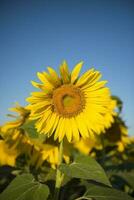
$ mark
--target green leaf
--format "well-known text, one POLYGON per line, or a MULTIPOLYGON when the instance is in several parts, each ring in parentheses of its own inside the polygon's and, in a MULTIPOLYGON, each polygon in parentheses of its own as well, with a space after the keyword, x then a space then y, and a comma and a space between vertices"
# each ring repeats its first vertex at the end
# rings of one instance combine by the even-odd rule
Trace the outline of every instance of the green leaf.
POLYGON ((25 130, 30 138, 38 138, 38 134, 36 129, 35 126, 35 121, 33 120, 34 121, 30 121, 21 126, 21 128, 25 130))
POLYGON ((122 176, 121 177, 134 189, 134 172, 130 173, 132 172, 126 172, 124 173, 118 174, 122 176))
POLYGON ((24 174, 16 177, 4 191, 0 195, 0 200, 46 200, 48 197, 49 193, 49 189, 47 185, 39 183, 40 182, 35 181, 34 177, 30 174, 24 174))
POLYGON ((87 180, 93 180, 97 182, 98 182, 111 186, 111 185, 102 167, 92 158, 88 156, 83 155, 79 155, 74 162, 68 165, 66 164, 61 164, 59 168, 63 173, 70 177, 86 179, 87 180))
POLYGON ((112 165, 107 167, 106 170, 107 171, 107 175, 110 177, 114 176, 123 178, 128 184, 130 186, 134 189, 134 163, 127 162, 120 164, 116 165, 112 165))
POLYGON ((125 193, 115 189, 109 187, 97 185, 90 183, 89 184, 89 188, 85 194, 84 193, 83 197, 78 198, 81 199, 88 199, 86 200, 93 198, 95 200, 134 200, 134 199, 125 193))
POLYGON ((45 182, 50 180, 54 180, 55 182, 56 170, 53 170, 55 169, 48 167, 44 166, 42 167, 42 171, 40 174, 39 172, 38 179, 40 182, 45 182))

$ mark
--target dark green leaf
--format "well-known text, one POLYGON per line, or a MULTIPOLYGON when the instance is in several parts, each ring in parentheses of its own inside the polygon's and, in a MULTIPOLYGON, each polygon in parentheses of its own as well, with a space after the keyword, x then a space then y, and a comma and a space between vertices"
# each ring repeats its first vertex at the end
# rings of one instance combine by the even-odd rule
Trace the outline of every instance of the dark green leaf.
POLYGON ((45 166, 42 167, 43 171, 38 175, 38 180, 41 182, 45 182, 51 180, 55 180, 56 172, 57 171, 53 169, 45 166))
POLYGON ((47 199, 49 194, 49 190, 48 186, 40 183, 36 181, 35 181, 34 177, 30 174, 24 174, 16 177, 4 191, 0 196, 0 200, 45 200, 47 199))
POLYGON ((110 165, 106 167, 106 171, 109 173, 114 173, 123 172, 123 173, 127 171, 127 172, 130 171, 134 170, 134 163, 130 162, 125 162, 123 163, 114 165, 110 165))
POLYGON ((126 162, 121 164, 116 165, 112 165, 107 167, 106 170, 108 176, 110 177, 114 176, 123 178, 128 184, 129 185, 134 189, 134 163, 126 162))
POLYGON ((134 172, 130 173, 131 172, 126 172, 118 175, 122 175, 121 176, 134 190, 134 172))
POLYGON ((89 184, 89 188, 85 194, 83 195, 84 196, 80 198, 83 199, 89 199, 93 198, 95 200, 134 200, 134 199, 125 193, 115 189, 109 187, 97 185, 90 183, 89 184))
POLYGON ((88 156, 87 156, 82 155, 78 156, 76 160, 72 163, 68 165, 66 164, 61 164, 59 168, 63 173, 70 177, 86 179, 87 180, 93 180, 97 182, 98 182, 111 186, 111 185, 102 167, 92 158, 88 156))

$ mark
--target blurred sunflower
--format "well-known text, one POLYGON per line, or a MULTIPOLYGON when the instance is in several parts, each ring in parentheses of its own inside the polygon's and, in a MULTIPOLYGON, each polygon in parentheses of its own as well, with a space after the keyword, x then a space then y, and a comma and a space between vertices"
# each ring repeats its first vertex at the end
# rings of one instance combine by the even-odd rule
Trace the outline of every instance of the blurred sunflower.
POLYGON ((13 115, 9 115, 9 116, 14 118, 14 120, 7 122, 3 125, 1 127, 1 135, 4 140, 10 147, 11 148, 18 149, 16 150, 22 152, 23 150, 27 151, 26 147, 26 145, 24 149, 24 146, 22 145, 30 143, 30 141, 27 135, 21 127, 24 123, 28 120, 29 112, 26 108, 21 106, 18 104, 16 104, 16 107, 12 108, 10 108, 10 110, 18 113, 18 115, 17 116, 13 115))
POLYGON ((16 159, 18 155, 18 152, 16 150, 9 147, 8 144, 6 144, 4 140, 0 140, 0 165, 2 166, 4 165, 15 166, 16 159))
MULTIPOLYGON (((36 168, 40 167, 46 160, 51 166, 51 167, 55 168, 58 163, 58 156, 59 152, 57 143, 53 141, 51 137, 48 139, 43 135, 37 135, 40 137, 34 138, 30 138, 28 132, 22 128, 22 125, 27 124, 29 121, 29 113, 30 113, 26 108, 21 106, 18 103, 17 106, 11 109, 10 110, 18 112, 19 115, 17 117, 12 115, 9 116, 11 116, 15 118, 15 119, 6 123, 2 126, 0 128, 1 135, 4 140, 1 141, 0 145, 1 145, 0 149, 0 153, 4 152, 0 162, 1 163, 10 165, 15 166, 15 162, 17 157, 23 155, 25 155, 26 161, 28 165, 35 166, 36 168), (6 154, 10 154, 7 157, 6 154)), ((69 147, 66 142, 65 142, 63 154, 63 158, 66 163, 68 163, 70 159, 69 157, 70 155, 69 147)))
POLYGON ((129 139, 130 143, 133 144, 134 144, 134 136, 130 136, 129 139))
POLYGON ((15 115, 8 114, 8 116, 9 116, 15 119, 15 120, 10 121, 4 124, 1 128, 1 132, 5 133, 9 130, 11 129, 20 127, 21 125, 25 123, 28 118, 30 111, 24 107, 20 106, 17 102, 16 105, 16 106, 12 108, 9 109, 10 111, 17 112, 18 115, 17 116, 15 115))
POLYGON ((37 130, 41 133, 46 134, 50 137, 54 132, 54 139, 59 139, 59 143, 66 135, 68 142, 74 141, 78 141, 81 135, 84 139, 95 134, 94 133, 100 134, 102 130, 110 125, 113 118, 111 112, 106 121, 104 119, 106 118, 106 114, 109 113, 109 105, 111 100, 110 95, 110 91, 105 85, 107 81, 97 81, 101 78, 101 74, 99 71, 95 71, 93 68, 84 73, 80 78, 79 75, 83 62, 78 63, 74 68, 70 74, 67 63, 64 61, 60 67, 60 78, 57 74, 55 70, 48 66, 48 72, 37 73, 38 78, 40 79, 41 83, 37 83, 32 81, 33 86, 34 86, 42 91, 33 92, 31 97, 27 98, 27 101, 30 103, 27 108, 31 110, 30 119, 37 120, 36 125, 37 130))
MULTIPOLYGON (((43 162, 45 160, 52 165, 50 166, 55 169, 58 164, 59 158, 59 150, 58 145, 46 144, 45 143, 43 149, 41 153, 42 153, 42 158, 43 162)), ((70 159, 70 157, 71 151, 70 153, 64 145, 63 158, 63 160, 67 163, 69 163, 70 159)))
MULTIPOLYGON (((59 156, 59 152, 58 143, 53 141, 51 137, 48 139, 47 139, 43 142, 37 139, 33 140, 31 140, 34 148, 32 149, 30 154, 29 156, 30 160, 29 161, 30 165, 32 165, 36 166, 36 168, 40 167, 44 162, 45 161, 50 164, 53 169, 55 169, 58 164, 59 156)), ((71 154, 71 147, 70 145, 66 140, 64 144, 63 155, 63 160, 67 163, 69 163, 71 154)))
POLYGON ((112 97, 109 103, 109 112, 106 113, 104 117, 104 120, 106 124, 103 130, 101 131, 104 133, 105 133, 107 129, 111 127, 114 122, 116 115, 117 117, 117 112, 115 110, 117 107, 117 101, 112 99, 112 97))
POLYGON ((110 128, 106 130, 104 137, 106 147, 108 145, 113 145, 111 146, 116 145, 117 147, 117 149, 119 152, 123 152, 125 149, 126 145, 130 143, 130 141, 128 135, 128 131, 127 127, 122 119, 118 116, 116 116, 114 122, 110 128))
POLYGON ((95 148, 96 149, 97 149, 101 150, 102 148, 100 140, 97 136, 93 138, 87 138, 85 139, 81 138, 78 142, 74 143, 74 146, 77 150, 78 148, 78 151, 86 155, 88 155, 90 153, 90 155, 95 155, 93 154, 95 153, 91 151, 95 148), (92 154, 91 153, 92 152, 92 154))

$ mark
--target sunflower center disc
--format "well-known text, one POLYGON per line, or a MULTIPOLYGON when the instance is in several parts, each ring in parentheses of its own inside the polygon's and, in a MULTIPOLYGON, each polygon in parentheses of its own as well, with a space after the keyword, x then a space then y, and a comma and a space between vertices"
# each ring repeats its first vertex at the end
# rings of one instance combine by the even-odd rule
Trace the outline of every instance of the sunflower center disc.
POLYGON ((82 111, 83 108, 85 104, 84 96, 80 89, 73 87, 75 86, 69 85, 64 85, 59 88, 56 89, 53 94, 53 98, 54 108, 55 112, 56 112, 60 115, 66 117, 70 117, 74 116, 82 111))

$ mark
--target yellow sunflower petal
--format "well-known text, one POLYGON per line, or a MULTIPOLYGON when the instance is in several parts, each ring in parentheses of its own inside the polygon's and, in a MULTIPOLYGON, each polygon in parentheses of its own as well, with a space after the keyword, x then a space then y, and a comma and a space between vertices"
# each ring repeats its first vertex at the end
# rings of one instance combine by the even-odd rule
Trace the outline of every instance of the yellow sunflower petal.
POLYGON ((72 71, 71 76, 71 83, 74 83, 78 77, 79 74, 83 64, 83 62, 79 62, 74 68, 72 71))
POLYGON ((86 126, 85 125, 85 121, 84 123, 83 118, 82 113, 80 114, 76 117, 75 116, 76 123, 77 121, 77 126, 80 132, 82 137, 85 138, 89 137, 89 134, 86 126))
POLYGON ((42 84, 40 84, 34 81, 31 81, 31 83, 34 87, 39 88, 41 88, 42 84))
POLYGON ((80 81, 79 79, 79 84, 77 81, 77 86, 84 88, 82 89, 89 87, 99 80, 101 77, 101 76, 100 72, 96 71, 97 72, 91 72, 90 74, 90 71, 88 76, 84 78, 84 75, 82 76, 83 78, 82 77, 80 81))
POLYGON ((56 129, 54 136, 55 141, 57 138, 59 138, 59 142, 62 140, 65 134, 64 123, 65 119, 64 118, 60 118, 59 121, 59 122, 56 129))
POLYGON ((77 125, 76 124, 75 118, 73 117, 72 119, 71 117, 72 125, 73 139, 73 141, 79 141, 80 136, 77 125))
POLYGON ((20 126, 22 124, 22 120, 21 119, 19 120, 13 121, 5 123, 1 128, 1 132, 5 133, 10 129, 16 128, 20 126))
POLYGON ((52 128, 48 134, 48 136, 51 136, 55 131, 58 125, 60 117, 57 115, 56 114, 56 118, 52 128))
POLYGON ((40 80, 45 86, 46 90, 49 90, 47 91, 52 92, 54 87, 48 80, 44 74, 39 72, 38 71, 37 75, 40 80))
POLYGON ((70 75, 67 63, 65 60, 61 65, 60 68, 60 72, 63 83, 67 84, 68 83, 70 82, 70 75))
POLYGON ((56 113, 53 113, 48 120, 48 122, 44 128, 44 132, 47 133, 52 129, 54 124, 56 120, 56 116, 57 118, 56 113))
POLYGON ((94 68, 91 68, 91 69, 87 71, 82 75, 81 76, 76 83, 77 86, 80 86, 85 84, 89 79, 93 77, 95 72, 94 73, 94 68))
POLYGON ((54 154, 54 162, 57 166, 59 159, 59 154, 58 147, 55 147, 54 154))
POLYGON ((68 141, 71 142, 72 138, 72 124, 70 123, 71 121, 72 120, 66 119, 65 122, 66 136, 68 141))
POLYGON ((82 87, 82 90, 85 91, 90 92, 88 91, 93 91, 98 90, 104 87, 107 82, 108 81, 99 81, 101 82, 96 82, 92 85, 93 84, 90 85, 89 83, 86 87, 82 87))
MULTIPOLYGON (((36 127, 39 132, 42 131, 44 132, 44 129, 47 122, 48 117, 51 116, 51 110, 50 109, 46 110, 43 114, 43 117, 38 120, 35 124, 36 127)), ((31 116, 31 119, 35 119, 34 116, 35 115, 31 116)))
MULTIPOLYGON (((63 139, 65 135, 65 120, 67 119, 63 118, 63 120, 59 127, 59 130, 58 130, 59 134, 58 139, 59 137, 59 141, 60 143, 63 139)), ((56 128, 58 129, 58 127, 56 128)), ((55 134, 56 134, 56 133, 55 132, 55 134)))
POLYGON ((29 99, 32 99, 34 97, 35 98, 39 98, 40 99, 44 98, 48 98, 48 94, 47 96, 43 91, 40 91, 36 92, 32 92, 31 94, 33 97, 31 98, 30 97, 25 100, 29 99))
POLYGON ((46 68, 48 69, 51 79, 52 83, 57 86, 60 86, 61 85, 61 81, 57 74, 55 70, 50 67, 46 68))

